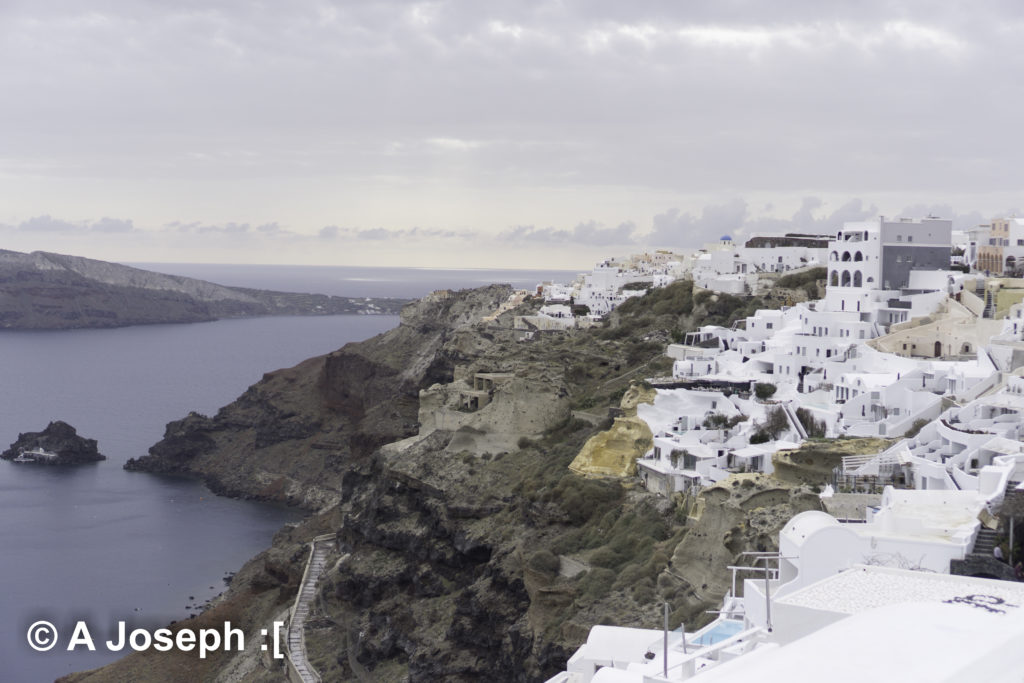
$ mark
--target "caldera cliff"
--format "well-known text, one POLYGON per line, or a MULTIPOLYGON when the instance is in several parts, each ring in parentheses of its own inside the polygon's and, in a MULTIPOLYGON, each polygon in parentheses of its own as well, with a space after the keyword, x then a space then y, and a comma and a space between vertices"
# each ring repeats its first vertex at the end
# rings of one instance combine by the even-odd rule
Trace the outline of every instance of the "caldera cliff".
MULTIPOLYGON (((671 603, 673 623, 703 621, 726 589, 725 566, 745 550, 772 549, 779 526, 794 513, 818 504, 807 487, 757 476, 710 489, 706 500, 667 499, 646 492, 630 477, 586 477, 567 469, 591 438, 611 427, 624 393, 647 377, 665 373, 671 363, 662 353, 666 342, 699 323, 727 322, 773 301, 695 293, 690 283, 680 283, 624 304, 602 327, 526 336, 514 327, 514 317, 535 311, 533 300, 485 322, 509 297, 509 287, 437 293, 404 308, 396 330, 268 375, 212 417, 193 414, 168 426, 164 439, 126 466, 130 469, 193 475, 224 494, 298 504, 313 512, 304 522, 279 532, 271 547, 240 570, 225 595, 208 612, 174 626, 202 627, 230 620, 258 644, 259 630, 286 616, 303 573, 310 539, 326 534, 336 541, 305 630, 310 661, 326 681, 541 681, 560 669, 596 622, 657 628, 663 602, 671 603)), ((209 680, 214 681, 279 681, 284 672, 256 650, 248 653, 216 653, 201 661, 191 652, 149 652, 130 656, 100 670, 69 676, 68 682, 209 680)))
POLYGON ((122 265, 75 256, 44 252, 23 253, 0 249, 0 329, 55 329, 120 327, 141 324, 203 322, 218 319, 273 315, 320 315, 354 313, 396 313, 406 301, 393 299, 364 299, 230 287, 195 279, 149 271, 122 265))

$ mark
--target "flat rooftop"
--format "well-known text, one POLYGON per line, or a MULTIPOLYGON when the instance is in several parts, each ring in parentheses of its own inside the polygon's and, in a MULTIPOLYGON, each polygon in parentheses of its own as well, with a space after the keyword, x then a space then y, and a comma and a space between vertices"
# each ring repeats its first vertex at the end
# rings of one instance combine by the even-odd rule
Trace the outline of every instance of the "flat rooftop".
POLYGON ((1024 583, 1018 583, 919 571, 911 571, 872 566, 858 565, 851 569, 815 583, 776 600, 781 604, 847 614, 853 614, 890 605, 927 602, 936 603, 967 604, 989 612, 986 607, 1007 612, 1018 612, 1024 604, 1024 583))

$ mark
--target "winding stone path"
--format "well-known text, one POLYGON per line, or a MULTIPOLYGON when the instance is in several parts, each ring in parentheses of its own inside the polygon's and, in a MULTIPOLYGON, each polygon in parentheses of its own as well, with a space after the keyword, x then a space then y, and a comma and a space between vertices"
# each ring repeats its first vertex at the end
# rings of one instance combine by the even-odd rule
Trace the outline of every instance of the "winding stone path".
POLYGON ((305 623, 316 595, 316 585, 325 567, 326 559, 336 545, 332 537, 314 539, 311 552, 288 627, 287 642, 290 662, 304 683, 320 683, 321 677, 309 663, 305 647, 304 634, 305 623))

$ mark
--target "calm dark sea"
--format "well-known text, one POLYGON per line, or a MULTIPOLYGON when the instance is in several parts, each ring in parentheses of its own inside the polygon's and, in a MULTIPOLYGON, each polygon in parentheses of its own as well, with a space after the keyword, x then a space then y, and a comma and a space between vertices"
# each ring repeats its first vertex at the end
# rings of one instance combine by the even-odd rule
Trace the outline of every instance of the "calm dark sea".
POLYGON ((211 415, 269 370, 287 366, 390 328, 398 322, 395 316, 333 316, 329 317, 265 318, 184 325, 144 326, 114 330, 0 333, 0 446, 6 448, 21 431, 38 431, 52 419, 63 419, 76 427, 81 435, 97 440, 108 461, 69 469, 51 469, 0 461, 0 681, 46 681, 71 671, 93 668, 117 657, 104 652, 33 652, 26 643, 25 628, 37 619, 50 619, 66 635, 75 619, 87 618, 93 631, 126 619, 161 626, 196 610, 185 609, 222 591, 224 572, 237 570, 246 560, 266 547, 277 528, 299 515, 286 509, 216 497, 193 481, 126 472, 120 467, 129 457, 141 455, 162 436, 165 424, 194 410, 211 415))
MULTIPOLYGON (((154 628, 188 615, 194 606, 224 589, 222 577, 268 546, 273 534, 283 523, 299 518, 295 512, 260 504, 218 498, 196 482, 123 471, 120 466, 130 457, 144 454, 162 436, 166 423, 194 411, 212 415, 267 372, 337 348, 350 341, 368 338, 397 324, 396 316, 271 317, 186 325, 144 326, 124 329, 51 332, 0 332, 0 448, 5 448, 23 431, 39 431, 52 419, 66 420, 88 438, 96 438, 108 461, 60 471, 0 461, 0 682, 13 683, 47 681, 72 671, 94 668, 117 658, 101 645, 119 619, 154 628), (28 648, 24 630, 38 618, 56 623, 64 644, 76 619, 87 619, 99 651, 64 653, 62 645, 43 655, 28 648)), ((529 289, 544 279, 571 280, 572 272, 528 271, 440 271, 416 269, 158 264, 151 269, 232 285, 338 295, 416 297, 435 289, 472 287, 498 281, 529 289)))

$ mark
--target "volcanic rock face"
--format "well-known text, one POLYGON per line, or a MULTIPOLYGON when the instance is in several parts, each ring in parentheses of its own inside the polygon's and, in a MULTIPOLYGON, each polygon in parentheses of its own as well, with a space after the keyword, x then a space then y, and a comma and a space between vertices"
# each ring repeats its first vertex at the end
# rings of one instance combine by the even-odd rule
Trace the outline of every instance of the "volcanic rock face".
POLYGON ((49 465, 70 465, 105 460, 106 456, 99 454, 97 440, 80 437, 75 428, 62 421, 53 421, 41 432, 20 433, 18 439, 5 451, 0 455, 2 459, 13 460, 25 452, 41 449, 57 455, 53 457, 38 456, 33 458, 33 462, 49 465))
POLYGON ((270 373, 212 418, 195 414, 168 425, 163 440, 152 447, 148 455, 130 460, 125 467, 130 470, 198 475, 217 493, 296 504, 315 510, 340 501, 343 479, 353 464, 369 456, 381 445, 418 435, 419 391, 438 382, 451 382, 455 365, 475 351, 459 341, 462 333, 503 302, 512 290, 506 286, 493 286, 455 296, 441 292, 405 307, 399 327, 366 342, 351 344, 336 352, 307 360, 293 368, 270 373))
MULTIPOLYGON (((194 414, 168 426, 165 438, 127 468, 197 475, 220 493, 300 504, 316 513, 278 534, 272 548, 240 569, 221 603, 185 627, 231 618, 253 640, 293 603, 312 537, 331 533, 339 551, 328 559, 306 630, 306 650, 323 680, 436 681, 542 681, 555 673, 596 623, 658 628, 663 602, 672 604, 674 624, 698 625, 728 586, 718 578, 743 550, 766 549, 789 515, 818 501, 798 487, 761 479, 711 489, 707 499, 674 501, 648 493, 626 478, 584 478, 566 469, 588 440, 607 426, 570 417, 569 407, 597 416, 618 406, 632 379, 666 372, 660 353, 674 328, 689 329, 708 312, 691 301, 686 316, 626 310, 610 327, 520 340, 512 326, 513 310, 482 323, 509 298, 509 287, 493 286, 477 290, 433 295, 404 308, 398 329, 266 376, 213 418, 194 414)), ((227 672, 247 670, 246 681, 280 681, 284 672, 239 654, 215 653, 202 660, 189 653, 148 651, 66 680, 81 683, 109 681, 234 680, 227 672)), ((635 386, 621 405, 632 409, 643 394, 635 386)), ((676 306, 672 291, 662 293, 663 308, 676 306)))

